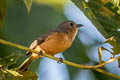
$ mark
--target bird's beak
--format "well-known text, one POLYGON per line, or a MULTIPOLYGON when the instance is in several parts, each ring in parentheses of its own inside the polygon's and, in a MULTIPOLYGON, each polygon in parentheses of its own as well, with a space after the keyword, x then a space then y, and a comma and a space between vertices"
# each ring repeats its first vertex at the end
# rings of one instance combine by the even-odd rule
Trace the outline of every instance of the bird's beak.
POLYGON ((84 25, 80 24, 77 24, 77 27, 82 27, 84 25))

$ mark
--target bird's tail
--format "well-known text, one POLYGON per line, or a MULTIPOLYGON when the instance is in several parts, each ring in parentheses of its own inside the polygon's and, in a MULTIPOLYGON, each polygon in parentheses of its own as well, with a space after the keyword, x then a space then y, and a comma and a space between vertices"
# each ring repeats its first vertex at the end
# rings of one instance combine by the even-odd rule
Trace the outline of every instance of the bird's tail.
POLYGON ((32 62, 37 58, 32 55, 29 57, 19 66, 18 71, 22 72, 23 71, 27 70, 27 69, 32 62))

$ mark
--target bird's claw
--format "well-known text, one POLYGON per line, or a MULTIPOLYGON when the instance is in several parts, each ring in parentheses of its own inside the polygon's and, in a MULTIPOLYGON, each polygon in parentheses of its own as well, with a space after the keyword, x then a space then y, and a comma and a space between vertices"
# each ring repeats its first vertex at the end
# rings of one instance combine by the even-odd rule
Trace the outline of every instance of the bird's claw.
POLYGON ((42 56, 43 56, 43 52, 41 50, 39 53, 39 57, 42 56))
POLYGON ((61 64, 63 62, 63 58, 60 57, 58 62, 56 63, 61 64))

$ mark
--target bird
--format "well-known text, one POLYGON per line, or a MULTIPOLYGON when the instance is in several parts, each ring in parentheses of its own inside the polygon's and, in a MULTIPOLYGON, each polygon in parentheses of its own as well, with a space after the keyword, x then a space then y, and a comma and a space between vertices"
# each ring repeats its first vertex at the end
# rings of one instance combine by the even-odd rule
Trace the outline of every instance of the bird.
POLYGON ((78 31, 78 28, 84 26, 81 24, 77 24, 73 21, 64 21, 53 30, 51 30, 45 33, 40 37, 33 41, 29 48, 34 50, 39 51, 39 54, 36 54, 37 53, 33 53, 29 51, 26 52, 27 57, 29 55, 30 55, 18 68, 19 71, 23 71, 27 70, 27 69, 32 62, 36 59, 42 57, 42 55, 39 55, 42 54, 44 54, 45 53, 50 55, 53 56, 56 54, 61 53, 59 52, 63 52, 69 48, 70 48, 71 44, 72 46, 73 40, 74 40, 76 35, 78 31))

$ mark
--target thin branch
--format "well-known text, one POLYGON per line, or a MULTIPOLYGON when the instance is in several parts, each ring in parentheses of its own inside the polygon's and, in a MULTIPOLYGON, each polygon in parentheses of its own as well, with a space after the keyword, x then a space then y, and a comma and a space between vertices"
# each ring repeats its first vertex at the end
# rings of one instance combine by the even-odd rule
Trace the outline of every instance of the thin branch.
MULTIPOLYGON (((120 58, 120 57, 115 57, 117 58, 113 58, 101 64, 95 66, 91 66, 78 64, 65 60, 63 60, 63 64, 64 63, 71 66, 81 69, 93 69, 104 74, 117 78, 120 78, 118 77, 112 76, 115 74, 109 73, 107 71, 107 73, 104 71, 100 69, 97 69, 103 67, 104 65, 109 63, 112 62, 113 62, 119 58, 120 58), (111 76, 111 74, 112 74, 112 75, 111 76)), ((18 48, 22 50, 28 51, 36 53, 40 53, 39 52, 28 48, 21 45, 17 44, 7 41, 0 39, 0 43, 11 46, 18 48)), ((43 56, 47 57, 51 59, 53 59, 57 61, 60 61, 58 60, 60 59, 55 57, 44 53, 43 56)))
POLYGON ((120 76, 118 76, 114 74, 107 72, 101 69, 94 69, 97 71, 106 75, 113 77, 117 79, 120 79, 120 76))
MULTIPOLYGON (((82 65, 78 64, 65 60, 63 60, 63 63, 68 64, 68 65, 82 69, 97 69, 103 67, 104 65, 114 61, 119 58, 114 58, 112 59, 111 59, 101 64, 94 66, 82 65)), ((28 48, 21 45, 16 44, 11 42, 0 39, 0 43, 4 44, 18 48, 24 50, 36 53, 40 53, 38 51, 32 50, 28 48)), ((44 53, 43 56, 47 57, 51 59, 53 59, 57 61, 59 61, 59 58, 54 57, 50 55, 44 53)))
POLYGON ((101 48, 98 48, 98 49, 99 61, 101 65, 102 63, 102 52, 101 48))

